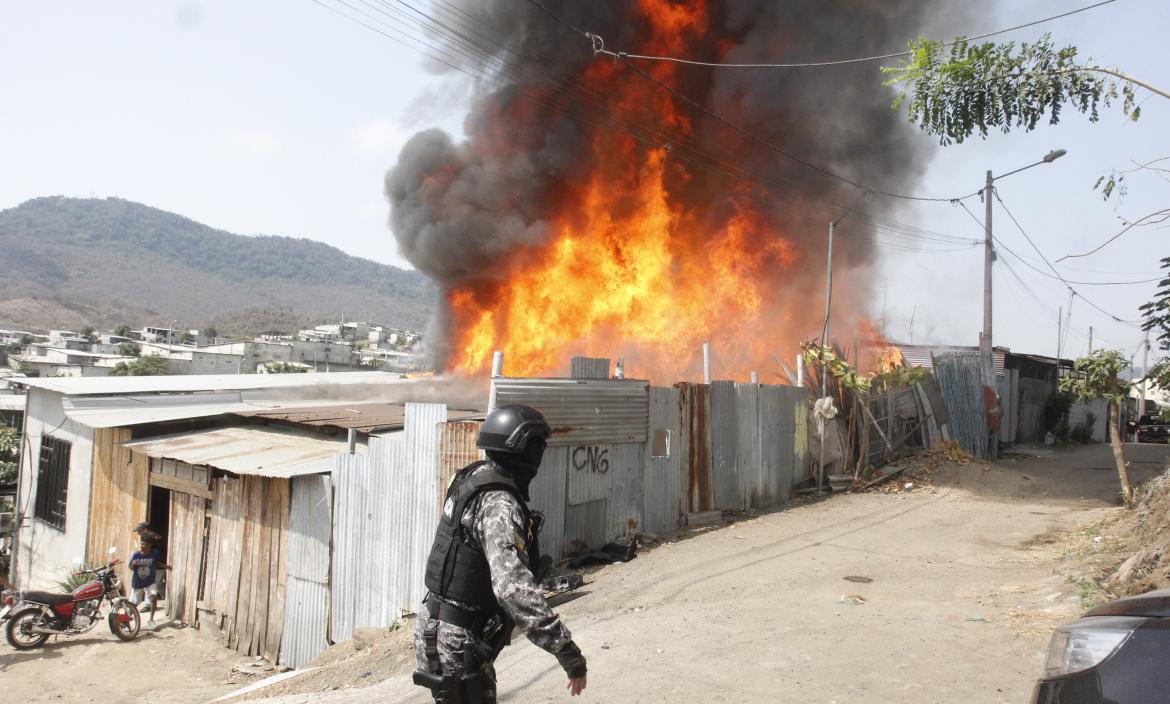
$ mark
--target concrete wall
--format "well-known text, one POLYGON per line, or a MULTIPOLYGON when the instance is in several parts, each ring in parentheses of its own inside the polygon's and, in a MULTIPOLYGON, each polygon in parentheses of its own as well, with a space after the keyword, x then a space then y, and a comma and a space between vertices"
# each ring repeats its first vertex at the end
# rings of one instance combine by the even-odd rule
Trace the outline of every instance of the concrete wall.
POLYGON ((20 587, 28 589, 55 590, 57 583, 71 572, 73 559, 86 555, 89 520, 93 450, 93 429, 67 419, 63 411, 62 394, 35 388, 29 390, 26 414, 25 439, 21 453, 18 505, 22 518, 18 529, 14 562, 14 580, 20 587), (67 489, 65 530, 60 529, 34 517, 41 440, 44 434, 72 444, 67 489))
POLYGON ((1070 429, 1086 424, 1092 415, 1092 432, 1091 441, 1096 442, 1108 442, 1108 413, 1109 403, 1103 399, 1096 399, 1088 402, 1077 401, 1072 404, 1069 410, 1069 417, 1068 421, 1070 429))

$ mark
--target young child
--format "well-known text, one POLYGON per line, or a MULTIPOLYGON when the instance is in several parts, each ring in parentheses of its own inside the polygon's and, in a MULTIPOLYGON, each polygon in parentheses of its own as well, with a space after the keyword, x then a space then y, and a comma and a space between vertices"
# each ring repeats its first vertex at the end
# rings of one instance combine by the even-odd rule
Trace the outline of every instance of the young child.
POLYGON ((132 571, 131 592, 131 603, 138 604, 144 600, 150 607, 149 623, 153 626, 157 599, 157 570, 171 570, 170 566, 162 563, 160 553, 154 546, 154 542, 147 537, 143 537, 139 551, 135 552, 128 564, 132 571))

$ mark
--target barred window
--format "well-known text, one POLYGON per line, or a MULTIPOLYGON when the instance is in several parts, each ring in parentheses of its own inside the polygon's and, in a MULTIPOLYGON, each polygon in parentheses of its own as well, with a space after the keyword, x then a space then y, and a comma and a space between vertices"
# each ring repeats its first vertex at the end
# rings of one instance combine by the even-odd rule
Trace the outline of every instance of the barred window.
POLYGON ((45 435, 41 440, 35 509, 35 517, 61 530, 65 529, 67 489, 71 444, 45 435))

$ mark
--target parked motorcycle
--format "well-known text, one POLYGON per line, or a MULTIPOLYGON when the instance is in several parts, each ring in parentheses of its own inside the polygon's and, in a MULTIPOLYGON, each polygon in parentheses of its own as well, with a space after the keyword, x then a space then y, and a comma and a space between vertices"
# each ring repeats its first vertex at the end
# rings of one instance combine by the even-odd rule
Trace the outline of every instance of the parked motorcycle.
POLYGON ((93 576, 92 580, 80 586, 70 594, 21 590, 0 609, 0 622, 8 619, 5 629, 6 639, 13 648, 22 650, 40 647, 53 635, 80 635, 93 629, 102 618, 102 605, 108 605, 107 622, 112 634, 125 641, 133 640, 140 632, 141 622, 138 610, 122 593, 114 568, 120 561, 112 558, 108 565, 95 569, 81 569, 79 573, 93 576))

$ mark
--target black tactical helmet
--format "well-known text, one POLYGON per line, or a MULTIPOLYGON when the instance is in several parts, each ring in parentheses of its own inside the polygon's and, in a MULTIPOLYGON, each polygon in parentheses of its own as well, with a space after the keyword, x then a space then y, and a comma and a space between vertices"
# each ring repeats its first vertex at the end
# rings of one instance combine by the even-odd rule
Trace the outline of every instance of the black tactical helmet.
POLYGON ((524 454, 533 438, 549 439, 551 433, 551 429, 542 413, 531 407, 519 404, 513 404, 500 407, 490 412, 483 423, 477 437, 477 448, 512 454, 524 454))

